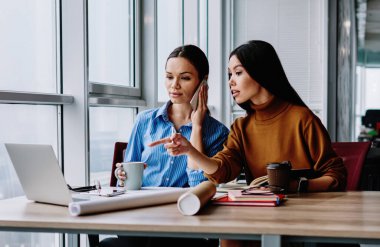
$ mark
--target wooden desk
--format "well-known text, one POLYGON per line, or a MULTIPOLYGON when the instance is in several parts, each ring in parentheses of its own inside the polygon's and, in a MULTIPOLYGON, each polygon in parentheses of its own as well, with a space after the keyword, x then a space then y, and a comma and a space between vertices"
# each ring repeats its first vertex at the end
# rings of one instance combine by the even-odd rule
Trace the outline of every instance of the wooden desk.
POLYGON ((243 239, 261 239, 264 246, 280 246, 282 240, 321 242, 326 241, 340 242, 380 243, 380 192, 370 191, 371 192, 321 193, 289 196, 289 200, 282 206, 273 208, 255 207, 209 206, 198 215, 194 216, 185 216, 181 215, 174 204, 128 210, 87 216, 75 217, 70 216, 67 208, 63 207, 36 203, 28 201, 24 198, 18 198, 0 201, 0 230, 5 231, 55 232, 76 233, 96 233, 153 236, 198 237, 213 237, 243 239))

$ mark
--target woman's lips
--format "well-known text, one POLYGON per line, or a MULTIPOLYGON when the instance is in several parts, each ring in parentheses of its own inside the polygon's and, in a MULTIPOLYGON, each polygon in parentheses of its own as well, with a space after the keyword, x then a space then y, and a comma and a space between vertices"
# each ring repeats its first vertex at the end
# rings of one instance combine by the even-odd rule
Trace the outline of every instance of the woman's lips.
POLYGON ((231 93, 233 97, 237 97, 238 96, 240 92, 236 90, 231 90, 231 93))
POLYGON ((180 93, 172 93, 174 92, 170 93, 170 96, 173 98, 177 98, 183 95, 180 93))

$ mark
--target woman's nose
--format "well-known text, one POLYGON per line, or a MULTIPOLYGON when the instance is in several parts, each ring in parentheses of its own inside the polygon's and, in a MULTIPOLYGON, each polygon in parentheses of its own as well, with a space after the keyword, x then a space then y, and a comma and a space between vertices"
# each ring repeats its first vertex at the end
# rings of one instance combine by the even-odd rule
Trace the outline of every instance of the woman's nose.
POLYGON ((230 86, 236 85, 235 81, 231 78, 233 77, 231 77, 228 82, 229 83, 229 87, 230 86))
POLYGON ((179 83, 179 79, 175 78, 177 79, 173 79, 171 86, 171 88, 176 88, 174 89, 179 88, 180 84, 179 83))

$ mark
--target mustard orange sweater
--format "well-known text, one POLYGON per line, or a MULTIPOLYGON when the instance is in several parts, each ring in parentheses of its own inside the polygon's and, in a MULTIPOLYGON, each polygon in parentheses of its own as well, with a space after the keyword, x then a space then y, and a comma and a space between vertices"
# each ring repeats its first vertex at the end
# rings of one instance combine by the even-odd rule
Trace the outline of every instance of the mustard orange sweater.
POLYGON ((318 176, 331 176, 335 180, 331 188, 333 190, 344 190, 346 183, 346 170, 341 158, 336 155, 332 148, 329 136, 325 128, 319 119, 308 108, 291 104, 274 97, 264 104, 254 106, 255 112, 243 118, 236 119, 231 128, 230 133, 222 151, 216 154, 212 159, 219 163, 219 169, 213 174, 205 174, 210 180, 216 183, 226 183, 236 178, 240 173, 244 165, 248 183, 253 179, 267 174, 266 169, 267 164, 273 162, 291 161, 293 169, 312 168, 318 176))

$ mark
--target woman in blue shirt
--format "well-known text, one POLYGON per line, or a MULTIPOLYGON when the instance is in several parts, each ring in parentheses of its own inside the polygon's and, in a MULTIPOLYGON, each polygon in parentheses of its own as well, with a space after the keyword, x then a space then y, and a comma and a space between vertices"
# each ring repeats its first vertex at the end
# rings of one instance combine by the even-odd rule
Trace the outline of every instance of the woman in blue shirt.
MULTIPOLYGON (((201 152, 211 157, 221 150, 228 135, 229 131, 224 125, 209 115, 209 111, 207 107, 207 85, 200 85, 203 80, 207 80, 209 72, 209 66, 207 58, 201 49, 193 45, 186 45, 175 48, 166 61, 166 75, 165 84, 170 100, 166 104, 159 108, 143 111, 138 115, 129 140, 124 160, 126 162, 141 161, 147 164, 143 177, 143 186, 174 187, 185 187, 194 186, 207 179, 197 165, 185 156, 174 157, 169 155, 163 145, 152 147, 147 146, 153 141, 171 136, 174 131, 183 135, 201 152), (201 86, 198 97, 198 107, 193 111, 190 102, 199 85, 201 86)), ((218 240, 194 239, 159 238, 139 237, 125 237, 119 236, 118 239, 107 239, 102 241, 100 246, 104 247, 109 246, 124 246, 128 247, 139 246, 218 246, 218 240)), ((123 169, 119 168, 116 172, 119 185, 125 178, 123 169)))
MULTIPOLYGON (((200 151, 208 156, 212 156, 222 149, 222 146, 228 135, 229 131, 224 125, 209 115, 207 104, 207 85, 202 85, 199 92, 198 105, 194 112, 189 103, 202 80, 207 80, 209 71, 209 66, 207 58, 201 49, 193 45, 187 45, 176 48, 169 56, 165 65, 166 73, 165 86, 169 95, 170 99, 166 104, 159 108, 143 111, 138 115, 129 140, 124 160, 125 162, 138 161, 146 163, 147 167, 144 171, 143 182, 143 186, 174 187, 182 187, 195 186, 206 179, 203 175, 203 171, 198 169, 197 165, 187 160, 186 156, 173 157, 168 154, 163 146, 152 147, 148 147, 148 144, 155 140, 171 136, 174 131, 183 135, 200 151)), ((116 173, 120 183, 125 178, 123 170, 119 169, 116 173)))

